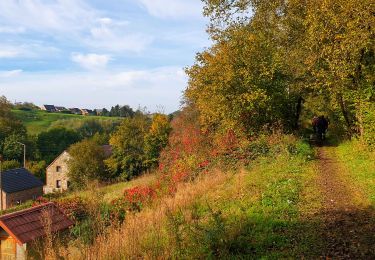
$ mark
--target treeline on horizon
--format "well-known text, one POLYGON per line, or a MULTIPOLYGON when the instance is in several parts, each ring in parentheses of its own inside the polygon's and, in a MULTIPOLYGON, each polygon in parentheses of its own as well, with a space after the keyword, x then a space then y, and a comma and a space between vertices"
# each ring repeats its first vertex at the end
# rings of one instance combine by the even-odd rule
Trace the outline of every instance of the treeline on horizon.
MULTIPOLYGON (((135 110, 128 105, 124 105, 122 106, 118 104, 114 106, 113 106, 108 110, 107 108, 97 109, 92 110, 95 111, 97 116, 98 115, 108 117, 132 117, 137 113, 144 112, 146 108, 139 108, 135 110)), ((17 102, 19 103, 11 104, 11 105, 13 109, 24 110, 22 111, 40 110, 40 107, 31 102, 17 102)), ((62 111, 62 113, 73 113, 69 110, 65 110, 67 111, 62 111)))

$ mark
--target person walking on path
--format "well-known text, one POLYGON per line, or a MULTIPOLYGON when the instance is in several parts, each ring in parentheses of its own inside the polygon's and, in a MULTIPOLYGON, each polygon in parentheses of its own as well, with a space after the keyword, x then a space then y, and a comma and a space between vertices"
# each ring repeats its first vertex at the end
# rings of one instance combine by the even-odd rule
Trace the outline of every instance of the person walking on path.
POLYGON ((319 141, 323 141, 325 140, 325 136, 328 129, 329 123, 329 122, 325 117, 324 115, 320 115, 318 119, 315 126, 316 130, 317 137, 319 141))

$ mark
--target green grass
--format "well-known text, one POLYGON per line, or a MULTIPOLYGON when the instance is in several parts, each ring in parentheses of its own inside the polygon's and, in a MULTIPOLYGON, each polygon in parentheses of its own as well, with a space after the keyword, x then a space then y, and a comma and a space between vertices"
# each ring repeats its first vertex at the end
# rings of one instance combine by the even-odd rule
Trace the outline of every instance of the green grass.
POLYGON ((341 144, 337 148, 337 155, 344 166, 348 172, 349 178, 351 178, 353 182, 359 185, 373 205, 375 205, 375 152, 370 152, 358 141, 348 142, 341 144))
POLYGON ((314 162, 306 162, 300 157, 291 158, 282 156, 275 160, 267 159, 262 159, 256 162, 240 176, 236 173, 231 180, 214 193, 209 193, 198 199, 191 209, 194 221, 188 221, 177 214, 169 219, 173 230, 180 230, 180 240, 185 241, 176 254, 176 258, 218 258, 263 259, 298 258, 304 257, 311 258, 319 257, 318 252, 322 245, 317 232, 318 220, 314 221, 306 217, 307 213, 319 211, 321 207, 318 189, 313 185, 316 172, 314 162))
POLYGON ((110 117, 92 116, 85 117, 87 116, 69 114, 57 113, 49 113, 44 111, 38 110, 27 111, 19 110, 12 110, 13 114, 26 125, 27 130, 30 135, 36 135, 43 131, 46 131, 50 127, 53 122, 60 120, 73 119, 84 120, 93 119, 91 118, 100 119, 114 119, 110 117))
MULTIPOLYGON (((105 186, 98 188, 95 192, 103 194, 103 200, 108 203, 117 198, 121 197, 123 194, 125 189, 128 189, 137 186, 144 186, 149 184, 156 179, 156 174, 146 174, 133 180, 125 182, 121 182, 105 186)), ((89 188, 88 190, 68 192, 60 195, 58 199, 67 199, 76 197, 80 197, 83 199, 89 199, 92 191, 89 188)))

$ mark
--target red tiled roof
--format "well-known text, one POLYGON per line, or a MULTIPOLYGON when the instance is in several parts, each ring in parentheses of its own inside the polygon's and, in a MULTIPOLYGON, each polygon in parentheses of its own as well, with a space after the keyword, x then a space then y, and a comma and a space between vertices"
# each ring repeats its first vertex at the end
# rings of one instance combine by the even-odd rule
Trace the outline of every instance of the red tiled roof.
POLYGON ((50 202, 45 204, 28 209, 20 211, 6 215, 0 217, 0 226, 21 245, 36 239, 45 235, 45 228, 46 224, 42 221, 46 214, 51 217, 51 232, 57 232, 69 228, 75 223, 67 217, 54 203, 50 202))

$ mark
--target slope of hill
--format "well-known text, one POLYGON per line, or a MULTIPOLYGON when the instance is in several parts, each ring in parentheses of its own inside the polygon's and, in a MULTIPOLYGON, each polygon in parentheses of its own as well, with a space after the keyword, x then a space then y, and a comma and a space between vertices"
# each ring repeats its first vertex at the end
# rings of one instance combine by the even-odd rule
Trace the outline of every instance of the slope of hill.
POLYGON ((94 118, 97 119, 112 119, 114 120, 118 118, 108 117, 96 116, 94 117, 90 116, 86 117, 81 115, 66 114, 60 113, 49 113, 44 111, 38 110, 27 111, 19 110, 12 110, 16 117, 24 123, 27 129, 28 133, 32 135, 36 135, 41 132, 48 129, 49 126, 54 122, 61 120, 69 119, 86 120, 94 118))
MULTIPOLYGON (((262 259, 342 257, 362 256, 369 259, 375 255, 372 245, 374 240, 373 233, 374 222, 372 204, 361 190, 362 183, 355 176, 360 166, 340 160, 346 146, 341 145, 337 148, 333 147, 318 148, 318 157, 311 161, 302 156, 282 153, 275 157, 269 156, 257 159, 248 167, 230 171, 211 170, 194 181, 181 184, 175 196, 167 196, 144 208, 141 212, 127 215, 124 223, 120 228, 116 225, 106 228, 105 232, 97 237, 93 245, 87 245, 86 250, 78 250, 77 244, 72 243, 69 248, 69 256, 75 259, 125 259, 134 257, 143 258, 180 258, 185 259, 218 258, 262 259), (354 221, 359 215, 361 222, 354 221)), ((367 157, 358 156, 351 161, 360 160, 370 166, 369 172, 374 173, 374 161, 367 157)))

